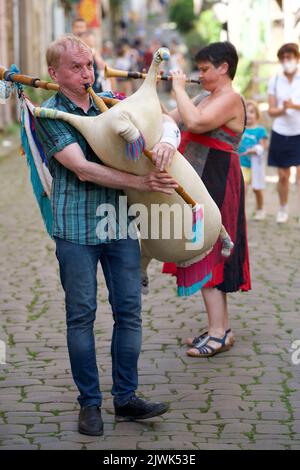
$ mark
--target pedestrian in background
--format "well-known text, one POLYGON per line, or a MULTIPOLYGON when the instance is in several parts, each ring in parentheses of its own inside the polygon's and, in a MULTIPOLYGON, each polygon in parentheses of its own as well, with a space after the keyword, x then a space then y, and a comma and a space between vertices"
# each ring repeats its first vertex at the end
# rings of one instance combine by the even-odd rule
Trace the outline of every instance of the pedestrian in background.
MULTIPOLYGON (((121 70, 127 72, 132 70, 133 58, 131 54, 131 49, 128 40, 123 39, 117 46, 117 56, 115 62, 115 66, 117 70, 121 70)), ((124 93, 127 97, 133 93, 133 86, 132 79, 127 78, 117 77, 117 88, 119 92, 124 93)))
POLYGON ((244 179, 245 189, 245 196, 247 192, 248 185, 251 184, 256 200, 256 208, 254 216, 254 220, 261 220, 265 219, 265 212, 263 206, 264 202, 263 197, 263 191, 265 187, 265 166, 264 155, 267 144, 268 135, 266 130, 263 126, 259 125, 260 113, 258 105, 254 100, 246 100, 247 122, 247 126, 243 134, 240 146, 238 152, 239 152, 241 167, 244 179))
POLYGON ((87 30, 79 36, 82 41, 91 49, 93 57, 93 64, 95 79, 93 86, 94 91, 97 93, 104 91, 112 91, 110 90, 104 90, 102 83, 102 77, 104 77, 104 73, 105 63, 98 50, 96 46, 96 38, 94 32, 90 30, 87 30))
MULTIPOLYGON (((298 67, 299 57, 299 49, 297 44, 293 43, 286 43, 278 51, 277 55, 282 67, 282 72, 273 77, 269 83, 268 89, 269 115, 274 118, 271 137, 268 160, 268 164, 278 168, 278 192, 280 205, 276 219, 277 223, 286 223, 288 220, 288 200, 290 169, 293 165, 297 167, 297 175, 296 179, 297 183, 300 208, 300 72, 298 67)), ((300 224, 300 212, 298 215, 300 224)))
POLYGON ((78 37, 79 37, 88 30, 87 25, 87 24, 85 20, 83 18, 79 17, 77 18, 75 18, 72 23, 72 34, 73 34, 78 37))

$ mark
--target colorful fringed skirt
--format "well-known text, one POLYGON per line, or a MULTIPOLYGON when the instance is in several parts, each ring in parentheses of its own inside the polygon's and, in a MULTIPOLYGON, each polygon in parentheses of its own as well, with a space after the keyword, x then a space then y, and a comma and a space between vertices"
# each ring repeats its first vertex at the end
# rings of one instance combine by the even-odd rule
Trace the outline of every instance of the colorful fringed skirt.
POLYGON ((192 165, 202 179, 208 191, 220 210, 223 224, 235 245, 229 258, 221 257, 221 243, 219 239, 209 254, 203 259, 187 267, 180 267, 173 263, 164 263, 163 272, 177 276, 178 296, 190 296, 202 288, 214 287, 224 292, 248 291, 251 287, 244 201, 244 184, 240 166, 239 158, 235 150, 240 139, 240 135, 223 126, 223 127, 205 134, 199 134, 183 131, 181 143, 179 150, 192 165))

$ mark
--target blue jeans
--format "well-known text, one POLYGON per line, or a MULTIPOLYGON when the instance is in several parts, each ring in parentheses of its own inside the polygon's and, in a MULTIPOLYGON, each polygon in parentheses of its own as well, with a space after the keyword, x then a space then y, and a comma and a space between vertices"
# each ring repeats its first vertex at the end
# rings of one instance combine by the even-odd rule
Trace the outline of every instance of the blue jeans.
POLYGON ((137 366, 141 345, 141 297, 140 250, 138 241, 129 238, 98 245, 82 245, 55 238, 56 246, 56 255, 59 262, 61 282, 65 293, 65 299, 67 322, 67 341, 73 378, 80 393, 78 400, 82 407, 94 405, 101 406, 102 398, 99 383, 99 377, 96 359, 95 344, 93 329, 97 306, 97 265, 100 260, 109 293, 109 299, 112 309, 114 321, 112 340, 111 344, 113 385, 112 390, 115 405, 122 406, 130 397, 134 395, 138 385, 138 377, 137 366))

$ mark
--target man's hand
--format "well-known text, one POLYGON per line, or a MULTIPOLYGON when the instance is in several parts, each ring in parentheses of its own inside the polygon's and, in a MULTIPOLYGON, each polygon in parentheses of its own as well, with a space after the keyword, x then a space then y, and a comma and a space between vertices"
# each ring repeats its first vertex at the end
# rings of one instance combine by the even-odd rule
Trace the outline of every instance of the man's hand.
POLYGON ((178 187, 178 183, 166 172, 160 172, 156 170, 151 172, 145 176, 141 176, 140 184, 138 189, 141 191, 156 192, 161 192, 169 195, 173 194, 174 190, 178 187))
POLYGON ((161 172, 166 170, 166 168, 170 166, 172 162, 172 159, 176 151, 176 148, 172 145, 168 143, 160 142, 153 147, 152 152, 153 162, 155 165, 161 172))

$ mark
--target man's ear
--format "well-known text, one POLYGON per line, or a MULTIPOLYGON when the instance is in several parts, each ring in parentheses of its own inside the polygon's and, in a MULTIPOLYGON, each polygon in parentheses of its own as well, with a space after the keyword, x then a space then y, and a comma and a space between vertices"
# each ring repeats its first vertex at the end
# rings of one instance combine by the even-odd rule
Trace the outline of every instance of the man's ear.
POLYGON ((48 72, 51 78, 54 82, 57 82, 57 77, 56 70, 52 67, 54 66, 49 66, 48 68, 48 72))

